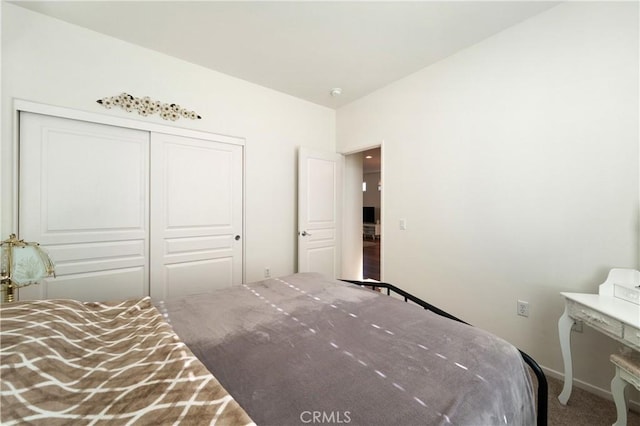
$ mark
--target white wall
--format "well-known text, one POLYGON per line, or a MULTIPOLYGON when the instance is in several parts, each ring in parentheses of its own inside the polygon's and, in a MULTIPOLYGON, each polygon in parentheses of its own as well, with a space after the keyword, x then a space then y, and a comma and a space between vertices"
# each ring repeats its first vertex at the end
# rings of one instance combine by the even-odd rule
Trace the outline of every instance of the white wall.
MULTIPOLYGON (((638 267, 639 202, 638 91, 638 3, 570 2, 556 7, 338 110, 337 135, 338 152, 351 152, 385 140, 383 225, 384 229, 383 279, 412 291, 472 323, 495 332, 530 353, 541 364, 555 371, 563 371, 557 333, 557 320, 564 309, 559 291, 595 292, 611 267, 638 267), (516 299, 530 302, 530 318, 516 317, 516 299), (406 217, 407 231, 399 231, 398 221, 406 217)), ((592 330, 573 337, 575 377, 607 390, 613 371, 607 358, 618 346, 592 330)))
MULTIPOLYGON (((152 51, 2 2, 2 114, 0 191, 1 195, 0 222, 1 235, 6 237, 13 230, 13 186, 14 126, 12 122, 12 103, 15 98, 92 112, 137 119, 135 114, 115 109, 107 110, 96 103, 97 99, 125 92, 154 99, 178 103, 199 113, 204 119, 196 121, 182 119, 176 122, 177 126, 246 138, 246 248, 247 281, 263 278, 263 267, 269 266, 273 275, 292 273, 295 267, 296 225, 296 151, 298 146, 335 151, 335 111, 152 51)), ((170 124, 156 115, 142 119, 164 124, 170 124)))

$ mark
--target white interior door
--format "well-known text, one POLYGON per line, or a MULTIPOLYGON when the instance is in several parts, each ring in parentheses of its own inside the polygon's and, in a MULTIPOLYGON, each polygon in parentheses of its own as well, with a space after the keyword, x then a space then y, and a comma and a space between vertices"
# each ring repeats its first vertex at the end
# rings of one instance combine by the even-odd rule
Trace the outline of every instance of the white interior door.
POLYGON ((299 154, 298 205, 298 272, 320 272, 331 278, 337 278, 340 271, 340 227, 341 197, 343 158, 340 154, 325 152, 319 152, 300 148, 299 154))
POLYGON ((20 112, 19 237, 25 240, 40 242, 55 261, 57 278, 45 280, 42 284, 24 288, 20 292, 20 299, 49 298, 72 298, 82 300, 109 300, 143 296, 148 294, 149 273, 148 256, 148 160, 149 132, 36 114, 20 112))
POLYGON ((152 133, 151 145, 151 297, 161 299, 172 298, 182 295, 206 292, 233 284, 242 283, 243 242, 242 237, 242 180, 243 146, 158 133, 152 133))

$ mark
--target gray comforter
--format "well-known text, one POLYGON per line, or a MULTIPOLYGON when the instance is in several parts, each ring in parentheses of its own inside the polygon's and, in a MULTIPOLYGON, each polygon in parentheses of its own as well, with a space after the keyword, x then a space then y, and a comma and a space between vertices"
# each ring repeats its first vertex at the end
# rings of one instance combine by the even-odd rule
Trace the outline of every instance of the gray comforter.
POLYGON ((446 319, 419 307, 367 289, 325 278, 317 274, 297 274, 157 304, 177 333, 258 425, 335 424, 366 425, 535 425, 534 399, 529 375, 516 347, 485 331, 446 319))

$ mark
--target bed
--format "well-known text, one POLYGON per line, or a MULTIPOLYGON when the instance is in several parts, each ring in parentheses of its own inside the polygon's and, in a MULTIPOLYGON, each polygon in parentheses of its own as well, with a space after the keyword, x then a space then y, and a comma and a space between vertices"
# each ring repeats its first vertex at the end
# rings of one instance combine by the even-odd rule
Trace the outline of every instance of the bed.
MULTIPOLYGON (((327 279, 318 274, 308 273, 275 278, 198 295, 152 303, 149 298, 113 303, 85 303, 67 300, 19 302, 0 307, 0 373, 2 378, 0 420, 1 424, 143 424, 300 425, 307 424, 396 425, 531 425, 537 423, 532 378, 520 352, 507 342, 487 332, 441 316, 446 314, 431 306, 410 304, 351 283, 327 279)), ((546 410, 537 420, 538 425, 546 424, 546 410)), ((406 300, 414 297, 396 289, 406 300)))
POLYGON ((536 425, 535 400, 531 376, 520 352, 511 344, 487 332, 395 298, 349 283, 327 279, 316 273, 305 273, 251 283, 215 292, 162 302, 157 305, 177 333, 258 425, 290 425, 312 423, 348 423, 354 425, 500 425, 536 425))
POLYGON ((69 300, 28 301, 2 305, 0 312, 0 421, 3 425, 24 424, 56 425, 109 424, 194 424, 252 425, 253 421, 179 338, 147 297, 140 300, 130 300, 117 303, 85 303, 69 300))

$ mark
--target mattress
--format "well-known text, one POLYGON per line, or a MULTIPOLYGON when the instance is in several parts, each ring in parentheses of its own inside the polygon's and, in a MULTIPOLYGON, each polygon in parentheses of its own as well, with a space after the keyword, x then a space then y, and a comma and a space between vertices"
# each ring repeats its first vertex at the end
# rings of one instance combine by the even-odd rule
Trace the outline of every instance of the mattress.
POLYGON ((531 379, 518 350, 506 341, 483 330, 447 319, 412 304, 357 286, 325 278, 318 274, 306 273, 261 281, 203 294, 157 303, 159 309, 184 342, 259 425, 290 425, 314 423, 347 423, 351 425, 447 425, 524 425, 536 423, 531 379))

